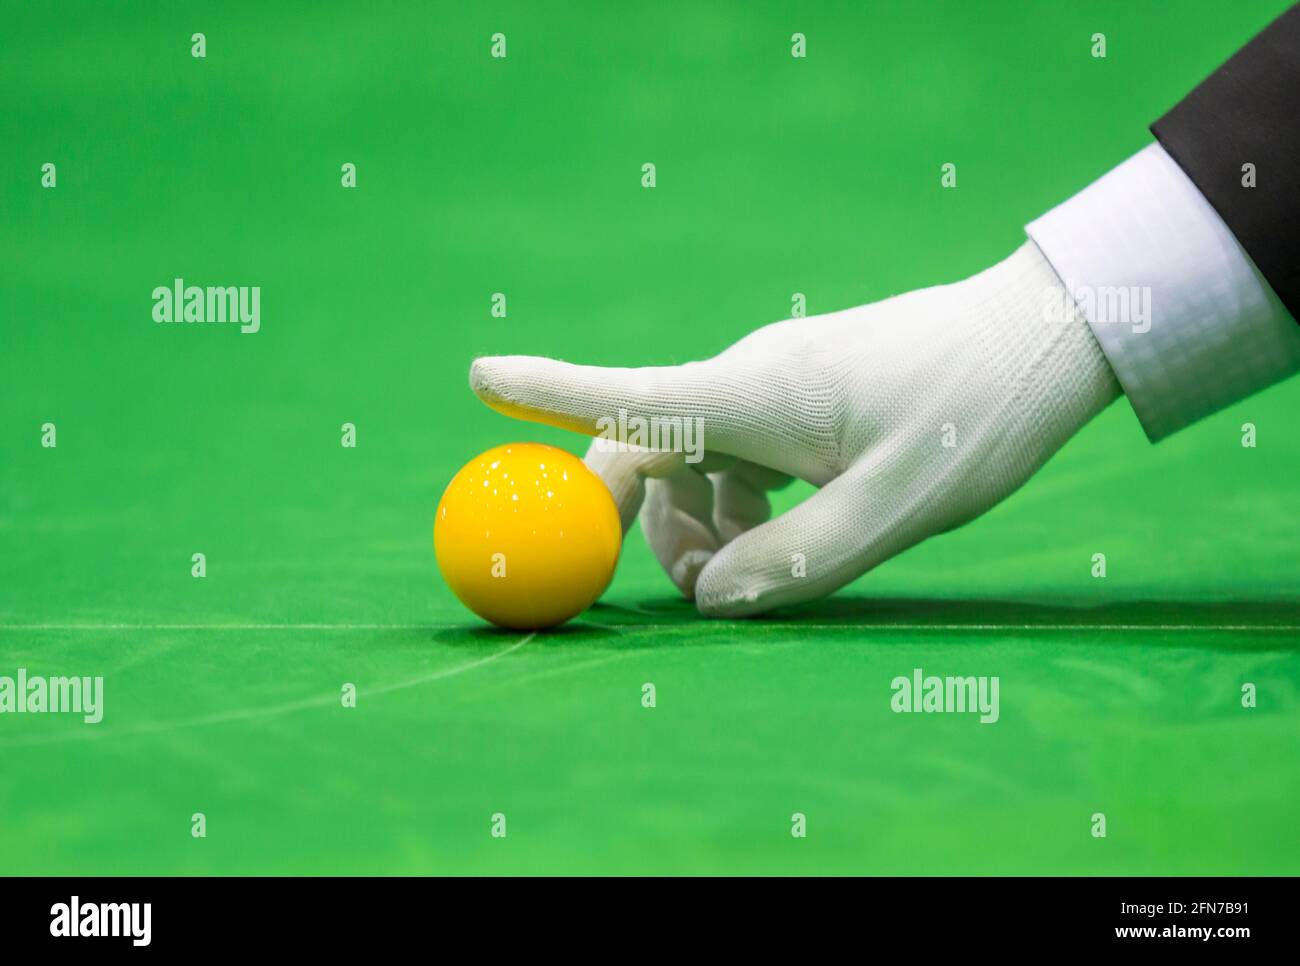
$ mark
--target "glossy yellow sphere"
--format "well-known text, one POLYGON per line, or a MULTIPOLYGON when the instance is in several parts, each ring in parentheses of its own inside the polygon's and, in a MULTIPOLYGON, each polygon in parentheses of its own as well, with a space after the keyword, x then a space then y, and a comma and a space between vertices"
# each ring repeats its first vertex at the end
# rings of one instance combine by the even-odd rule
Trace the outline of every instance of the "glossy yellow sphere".
POLYGON ((456 596, 474 613, 501 627, 532 630, 557 625, 581 613, 597 599, 611 580, 622 542, 618 511, 607 487, 577 456, 551 446, 531 443, 512 443, 489 450, 467 463, 450 482, 437 508, 434 530, 434 547, 440 570, 456 596))

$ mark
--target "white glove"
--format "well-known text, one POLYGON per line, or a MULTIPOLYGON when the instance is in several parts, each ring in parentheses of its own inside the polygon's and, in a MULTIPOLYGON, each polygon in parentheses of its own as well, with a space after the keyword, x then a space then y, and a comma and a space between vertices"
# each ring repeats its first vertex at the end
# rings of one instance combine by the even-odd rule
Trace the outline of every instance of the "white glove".
POLYGON ((620 416, 700 419, 706 456, 692 465, 681 452, 608 452, 598 439, 586 459, 614 493, 626 531, 640 508, 647 541, 678 588, 708 616, 741 616, 826 595, 923 539, 967 522, 1011 494, 1081 427, 1119 394, 1119 386, 1082 313, 1047 310, 1061 304, 1061 282, 1032 241, 1027 241, 1006 260, 962 282, 920 290, 829 315, 783 321, 760 328, 712 359, 676 366, 630 369, 580 366, 534 356, 484 357, 473 362, 469 383, 485 403, 510 415, 595 435, 620 416), (771 522, 767 491, 788 482, 793 475, 822 487, 817 494, 771 522))

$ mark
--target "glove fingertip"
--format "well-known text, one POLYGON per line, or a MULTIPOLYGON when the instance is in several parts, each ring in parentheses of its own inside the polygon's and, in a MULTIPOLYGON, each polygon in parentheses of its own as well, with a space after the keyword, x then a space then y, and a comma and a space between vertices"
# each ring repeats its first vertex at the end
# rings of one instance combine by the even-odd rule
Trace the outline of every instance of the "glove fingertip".
POLYGON ((669 577, 687 600, 695 599, 696 588, 700 574, 714 555, 711 551, 700 549, 693 549, 685 552, 674 562, 669 570, 669 577))

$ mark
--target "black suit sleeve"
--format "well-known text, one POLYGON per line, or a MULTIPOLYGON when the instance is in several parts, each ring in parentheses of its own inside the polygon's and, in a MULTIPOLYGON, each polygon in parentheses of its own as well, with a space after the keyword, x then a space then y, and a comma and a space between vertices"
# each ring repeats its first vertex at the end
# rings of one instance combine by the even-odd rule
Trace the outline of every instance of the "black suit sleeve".
POLYGON ((1292 6, 1152 126, 1152 133, 1216 210, 1294 318, 1300 319, 1300 6, 1292 6), (1256 187, 1243 186, 1245 164, 1254 164, 1256 187))

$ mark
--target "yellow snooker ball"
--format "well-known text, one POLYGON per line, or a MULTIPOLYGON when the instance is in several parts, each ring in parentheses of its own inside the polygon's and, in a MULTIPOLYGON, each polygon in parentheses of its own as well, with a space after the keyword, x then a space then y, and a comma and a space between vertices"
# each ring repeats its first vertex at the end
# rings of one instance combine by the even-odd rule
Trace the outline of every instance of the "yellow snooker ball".
POLYGON ((618 510, 607 487, 580 459, 563 450, 542 444, 512 443, 489 450, 469 461, 448 484, 437 509, 434 530, 434 547, 440 570, 456 596, 475 614, 501 627, 531 630, 557 625, 581 613, 597 599, 611 580, 622 542, 618 510))

